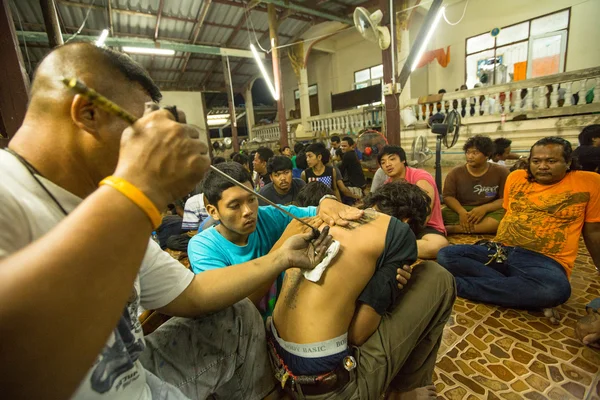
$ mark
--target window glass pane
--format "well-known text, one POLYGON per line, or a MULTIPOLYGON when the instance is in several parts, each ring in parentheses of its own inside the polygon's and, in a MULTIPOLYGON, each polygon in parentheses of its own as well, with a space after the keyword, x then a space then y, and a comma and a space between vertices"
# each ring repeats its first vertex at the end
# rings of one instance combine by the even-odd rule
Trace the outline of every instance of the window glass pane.
POLYGON ((566 39, 566 31, 558 32, 554 35, 531 39, 532 46, 531 67, 531 74, 530 78, 532 78, 554 74, 562 72, 560 68, 562 41, 566 39))
POLYGON ((553 14, 536 19, 532 20, 531 31, 531 36, 535 36, 541 34, 556 31, 567 28, 568 24, 569 16, 569 9, 561 12, 553 14))
POLYGON ((525 22, 520 24, 515 25, 502 29, 496 39, 497 46, 501 46, 506 44, 523 40, 527 39, 529 34, 529 22, 525 22))
POLYGON ((377 65, 379 66, 372 67, 371 70, 371 79, 379 78, 383 77, 383 66, 381 65, 377 65))
POLYGON ((501 62, 496 67, 494 74, 495 84, 502 84, 518 80, 526 79, 528 48, 528 41, 497 48, 496 53, 496 57, 501 58, 501 62))
MULTIPOLYGON (((487 50, 482 52, 475 54, 470 55, 466 57, 467 79, 466 84, 469 89, 472 89, 476 83, 480 82, 481 76, 487 72, 489 67, 489 62, 493 62, 494 50, 487 50)), ((486 85, 493 84, 488 81, 486 85)), ((485 75, 489 78, 489 73, 485 75)))
POLYGON ((493 48, 494 44, 494 38, 488 33, 484 33, 484 34, 467 39, 467 44, 466 46, 467 54, 478 52, 486 49, 493 48))
POLYGON ((381 83, 381 79, 374 79, 376 80, 372 80, 370 83, 370 85, 376 85, 381 83))
POLYGON ((362 82, 364 83, 359 83, 355 84, 355 88, 358 89, 364 88, 369 86, 370 85, 366 82, 362 82))
POLYGON ((363 70, 355 72, 355 77, 354 81, 357 82, 362 82, 367 81, 371 78, 370 77, 369 69, 364 69, 366 70, 363 70))

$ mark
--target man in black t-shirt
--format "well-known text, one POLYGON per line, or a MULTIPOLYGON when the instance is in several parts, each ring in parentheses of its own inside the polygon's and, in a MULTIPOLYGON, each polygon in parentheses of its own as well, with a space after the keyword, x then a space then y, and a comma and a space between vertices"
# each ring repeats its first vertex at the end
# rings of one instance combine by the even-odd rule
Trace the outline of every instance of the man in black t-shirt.
POLYGON ((270 149, 265 147, 261 147, 256 150, 253 161, 253 165, 255 173, 253 177, 255 190, 258 191, 266 185, 271 182, 270 176, 267 169, 267 164, 270 159, 274 156, 274 152, 270 149))
MULTIPOLYGON (((427 262, 416 266, 411 278, 409 265, 417 260, 417 246, 413 231, 422 228, 428 212, 428 199, 422 190, 412 184, 397 182, 394 190, 367 197, 364 217, 345 228, 331 227, 329 232, 339 244, 339 251, 315 283, 305 279, 299 269, 288 269, 272 318, 267 321, 268 340, 276 376, 288 392, 301 393, 308 398, 354 398, 358 392, 360 398, 379 398, 387 392, 393 398, 401 393, 419 398, 435 398, 435 387, 431 386, 437 351, 445 324, 450 315, 455 296, 454 279, 435 262, 427 262), (400 219, 377 212, 392 210, 400 219), (405 274, 411 281, 397 279, 396 275, 405 274)), ((308 229, 297 221, 292 221, 273 250, 287 237, 308 229)), ((322 221, 315 218, 308 220, 314 226, 322 226, 322 221)))
MULTIPOLYGON (((287 205, 293 202, 296 198, 301 188, 305 186, 305 182, 301 179, 292 178, 292 173, 293 165, 291 160, 285 156, 275 156, 269 160, 267 167, 268 173, 272 182, 262 188, 259 193, 268 199, 277 204, 287 205)), ((259 198, 259 205, 264 206, 269 205, 259 198)))

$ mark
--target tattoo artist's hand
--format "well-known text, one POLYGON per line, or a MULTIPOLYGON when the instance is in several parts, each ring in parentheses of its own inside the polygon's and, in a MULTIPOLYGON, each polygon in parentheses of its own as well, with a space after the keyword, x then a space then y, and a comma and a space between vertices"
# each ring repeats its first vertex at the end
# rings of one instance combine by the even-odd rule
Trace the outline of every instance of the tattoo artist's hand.
POLYGON ((405 285, 407 285, 408 281, 410 280, 412 271, 412 267, 408 265, 404 265, 402 268, 398 268, 396 278, 398 286, 399 289, 403 289, 405 285))
POLYGON ((324 258, 329 247, 334 239, 329 234, 329 228, 327 225, 321 232, 318 238, 314 239, 313 232, 309 232, 305 234, 301 234, 292 236, 286 240, 279 250, 283 256, 287 259, 287 268, 291 268, 312 269, 318 265, 324 258))
POLYGON ((476 207, 467 213, 467 218, 472 227, 482 221, 486 214, 486 210, 481 207, 476 207))
POLYGON ((463 231, 467 233, 471 233, 472 227, 468 219, 469 214, 465 211, 458 214, 459 216, 459 225, 462 227, 463 231))
POLYGON ((358 220, 364 215, 364 211, 357 208, 348 206, 333 199, 326 198, 328 199, 323 200, 318 208, 318 216, 326 223, 331 226, 337 225, 342 226, 346 226, 350 223, 347 221, 358 220))
POLYGON ((134 125, 125 129, 122 135, 119 159, 114 175, 126 179, 147 195, 159 210, 163 209, 169 202, 190 192, 202 178, 210 165, 207 146, 199 138, 199 131, 191 126, 175 122, 172 114, 166 110, 152 111, 152 108, 147 108, 144 116, 137 121, 134 125))

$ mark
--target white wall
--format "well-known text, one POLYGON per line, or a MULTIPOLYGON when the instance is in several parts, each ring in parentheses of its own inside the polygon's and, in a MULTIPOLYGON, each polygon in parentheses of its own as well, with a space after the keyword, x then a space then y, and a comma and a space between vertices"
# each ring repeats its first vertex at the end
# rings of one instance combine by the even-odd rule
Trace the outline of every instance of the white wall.
MULTIPOLYGON (((307 69, 308 81, 308 85, 317 84, 320 114, 331 113, 330 94, 332 91, 332 68, 331 63, 332 55, 314 50, 309 57, 307 69)), ((286 111, 286 116, 289 117, 289 111, 295 108, 295 104, 294 91, 298 89, 298 80, 291 66, 289 59, 283 59, 282 74, 282 78, 284 90, 284 99, 286 111)))
MULTIPOLYGON (((325 53, 314 49, 309 55, 307 69, 309 85, 318 84, 319 110, 321 114, 331 113, 330 95, 352 90, 352 85, 354 81, 354 72, 380 64, 382 60, 381 52, 376 44, 366 41, 354 30, 350 30, 337 34, 323 42, 324 46, 335 49, 335 53, 325 53)), ((284 98, 287 116, 290 110, 294 108, 294 90, 298 89, 298 82, 290 63, 289 59, 284 59, 282 67, 282 78, 284 90, 284 98)))
MULTIPOLYGON (((428 93, 437 93, 437 89, 444 88, 450 92, 464 83, 465 75, 465 38, 491 31, 494 27, 502 27, 570 7, 571 13, 566 63, 566 72, 600 65, 600 43, 597 39, 600 35, 600 24, 596 23, 600 12, 600 0, 500 0, 470 0, 463 21, 455 26, 450 26, 442 20, 427 50, 451 47, 451 60, 447 68, 442 68, 435 61, 423 68, 428 70, 428 93)), ((461 1, 448 6, 446 12, 447 17, 451 22, 458 21, 463 11, 465 2, 461 1)))
MULTIPOLYGON (((179 109, 185 112, 188 124, 196 125, 203 129, 206 129, 206 124, 204 119, 204 115, 202 97, 202 92, 176 91, 163 91, 162 93, 163 97, 160 103, 161 106, 170 105, 175 105, 179 109)), ((206 142, 206 137, 200 137, 202 141, 206 142)))

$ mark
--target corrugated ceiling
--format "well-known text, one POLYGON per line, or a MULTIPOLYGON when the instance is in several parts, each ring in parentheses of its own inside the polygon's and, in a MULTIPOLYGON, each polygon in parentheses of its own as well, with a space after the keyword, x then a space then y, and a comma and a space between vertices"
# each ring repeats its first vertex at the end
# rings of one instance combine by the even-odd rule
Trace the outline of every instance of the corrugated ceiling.
MULTIPOLYGON (((113 35, 121 37, 140 37, 154 40, 158 14, 162 11, 158 32, 158 40, 172 40, 185 43, 190 43, 204 0, 165 0, 161 11, 161 0, 111 0, 113 35)), ((261 5, 247 12, 243 3, 232 0, 213 0, 195 43, 220 47, 248 49, 249 43, 258 41, 266 49, 269 45, 267 10, 261 5)), ((173 57, 136 55, 131 56, 146 68, 163 89, 210 90, 221 90, 224 86, 221 58, 213 56, 177 52, 173 57)), ((85 21, 81 35, 99 36, 101 30, 109 27, 108 0, 56 0, 63 33, 73 34, 85 21)), ((42 13, 38 0, 10 0, 16 30, 33 31, 45 31, 42 13)), ((313 23, 322 21, 312 16, 295 14, 282 22, 278 30, 280 46, 306 31, 313 23)), ((259 71, 254 62, 249 59, 230 58, 233 85, 240 88, 252 79, 259 71)), ((25 52, 25 43, 20 43, 27 69, 34 68, 50 49, 45 44, 29 43, 25 52)), ((318 4, 321 9, 336 12, 347 11, 349 6, 360 3, 365 0, 329 0, 318 4)))

